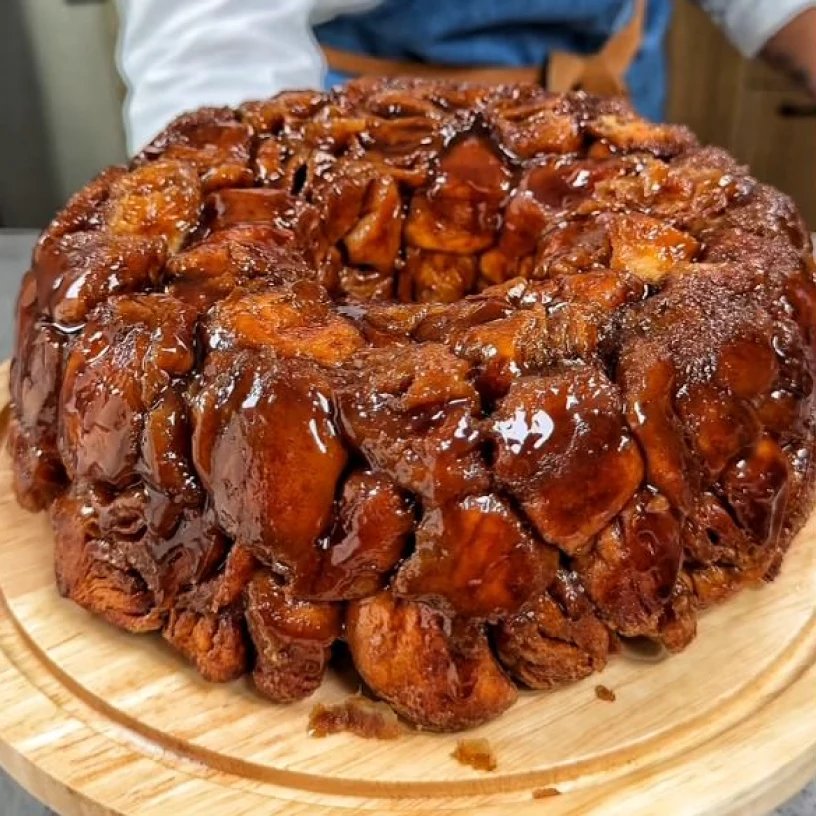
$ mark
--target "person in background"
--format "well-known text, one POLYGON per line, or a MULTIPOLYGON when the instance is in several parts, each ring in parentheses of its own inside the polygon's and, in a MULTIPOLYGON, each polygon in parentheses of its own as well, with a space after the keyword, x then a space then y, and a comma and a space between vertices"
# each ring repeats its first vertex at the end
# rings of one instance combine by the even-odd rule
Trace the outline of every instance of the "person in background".
MULTIPOLYGON (((639 113, 656 120, 662 119, 666 88, 663 44, 670 20, 672 0, 119 0, 120 24, 119 66, 128 91, 124 118, 130 151, 137 150, 180 113, 203 105, 234 105, 251 98, 266 98, 282 90, 328 87, 356 75, 426 76, 493 82, 538 81, 556 92, 579 88, 602 94, 628 93, 639 113)), ((700 0, 702 6, 746 57, 761 54, 816 93, 816 0, 700 0)))

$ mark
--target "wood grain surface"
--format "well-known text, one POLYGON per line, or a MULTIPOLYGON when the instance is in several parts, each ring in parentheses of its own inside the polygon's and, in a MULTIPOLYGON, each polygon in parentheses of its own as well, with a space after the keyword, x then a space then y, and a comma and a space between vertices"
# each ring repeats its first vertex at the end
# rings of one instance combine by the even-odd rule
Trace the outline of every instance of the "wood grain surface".
POLYGON ((51 532, 45 516, 25 513, 12 498, 9 457, 3 452, 0 471, 0 762, 18 781, 63 816, 253 815, 432 814, 527 814, 635 816, 763 814, 793 794, 816 774, 816 515, 797 539, 779 579, 772 585, 745 593, 702 618, 698 640, 682 655, 657 663, 619 656, 602 675, 553 694, 523 693, 518 704, 501 718, 467 735, 488 739, 499 761, 490 774, 465 767, 451 757, 458 737, 408 731, 395 741, 369 741, 345 734, 319 739, 308 736, 307 717, 314 703, 338 701, 357 690, 356 679, 333 674, 311 700, 289 706, 269 705, 243 681, 219 687, 203 681, 157 637, 122 634, 58 596, 53 581, 51 532), (615 703, 597 699, 594 688, 599 682, 616 693, 615 703), (559 795, 534 798, 543 789, 559 795))

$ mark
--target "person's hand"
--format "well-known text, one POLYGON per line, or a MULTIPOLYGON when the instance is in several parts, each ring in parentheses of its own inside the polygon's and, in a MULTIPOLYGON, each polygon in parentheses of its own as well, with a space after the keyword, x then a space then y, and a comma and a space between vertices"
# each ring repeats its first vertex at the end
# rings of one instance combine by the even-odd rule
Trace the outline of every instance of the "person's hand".
POLYGON ((808 90, 812 96, 816 99, 816 6, 800 13, 767 42, 761 54, 773 65, 791 77, 800 85, 808 90))

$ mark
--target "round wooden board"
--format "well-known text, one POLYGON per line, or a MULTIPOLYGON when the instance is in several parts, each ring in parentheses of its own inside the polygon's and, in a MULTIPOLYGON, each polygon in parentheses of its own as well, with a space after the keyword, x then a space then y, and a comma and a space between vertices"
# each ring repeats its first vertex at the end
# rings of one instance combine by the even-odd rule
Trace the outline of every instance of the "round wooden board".
MULTIPOLYGON (((0 764, 35 795, 64 816, 121 814, 125 816, 269 815, 418 814, 527 814, 631 816, 715 814, 763 814, 794 793, 816 774, 816 514, 796 541, 775 584, 745 593, 702 618, 698 639, 684 654, 657 663, 617 657, 603 674, 553 694, 526 693, 506 715, 468 735, 487 738, 498 756, 498 768, 490 774, 472 770, 451 759, 457 736, 409 732, 395 741, 368 741, 344 734, 318 740, 307 735, 307 716, 315 702, 339 701, 355 690, 351 680, 332 675, 312 699, 289 706, 275 706, 260 699, 244 681, 222 686, 206 684, 157 637, 122 634, 58 596, 53 580, 51 531, 45 516, 25 513, 13 499, 9 458, 3 452, 0 469, 0 764), (594 693, 597 682, 615 690, 615 703, 600 701, 594 693), (559 794, 534 798, 542 789, 559 794)), ((0 376, 4 389, 8 369, 1 367, 0 376)))

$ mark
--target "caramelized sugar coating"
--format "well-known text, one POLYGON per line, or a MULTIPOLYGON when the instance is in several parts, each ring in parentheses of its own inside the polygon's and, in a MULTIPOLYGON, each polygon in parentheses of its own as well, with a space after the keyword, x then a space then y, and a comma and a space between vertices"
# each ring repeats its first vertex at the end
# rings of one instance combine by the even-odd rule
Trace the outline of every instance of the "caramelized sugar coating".
POLYGON ((680 538, 680 524, 674 511, 665 497, 645 491, 636 495, 615 520, 598 534, 592 551, 576 557, 575 566, 580 580, 602 619, 615 631, 626 636, 644 635, 658 637, 661 618, 679 575, 683 554, 680 538))
POLYGON ((102 486, 82 486, 75 484, 55 500, 50 507, 51 520, 61 544, 55 551, 57 584, 61 593, 118 626, 135 632, 161 628, 165 616, 172 611, 190 587, 206 581, 214 572, 227 551, 228 543, 209 512, 188 510, 170 534, 151 531, 152 497, 145 488, 134 488, 118 493, 102 486))
POLYGON ((246 623, 257 656, 252 677, 259 691, 274 702, 288 702, 308 696, 321 684, 330 655, 330 647, 340 634, 342 619, 341 606, 334 604, 305 601, 291 596, 269 570, 258 570, 245 588, 246 623))
POLYGON ((497 716, 516 700, 516 684, 547 690, 601 671, 621 637, 649 638, 676 652, 694 639, 698 612, 751 584, 773 579, 813 503, 816 269, 806 228, 790 199, 751 178, 725 151, 699 145, 686 128, 644 122, 623 101, 549 93, 535 86, 496 88, 364 79, 329 93, 291 92, 236 108, 206 108, 178 118, 126 167, 109 168, 78 193, 43 233, 19 292, 9 440, 19 502, 33 510, 51 510, 58 589, 91 612, 133 632, 158 631, 208 679, 223 682, 248 673, 261 693, 279 703, 315 692, 342 639, 369 688, 412 723, 438 730, 466 729, 497 716))
POLYGON ((350 321, 335 312, 324 288, 313 282, 300 280, 288 285, 270 286, 266 281, 234 290, 231 295, 211 308, 203 324, 205 345, 209 351, 239 349, 270 350, 279 358, 306 358, 329 366, 340 364, 365 345, 364 339, 350 321))
POLYGON ((454 620, 424 604, 395 598, 389 591, 350 603, 346 621, 348 644, 358 671, 372 690, 408 720, 431 730, 447 731, 473 727, 495 717, 515 702, 517 691, 502 671, 490 649, 482 626, 474 621, 454 620))
POLYGON ((385 586, 390 574, 401 559, 414 529, 415 520, 412 505, 407 494, 382 473, 358 470, 349 474, 344 482, 342 493, 337 500, 333 523, 316 545, 321 551, 320 567, 311 578, 292 582, 292 590, 305 598, 337 601, 361 598, 373 594, 385 586))
POLYGON ((550 587, 538 595, 530 606, 519 614, 507 618, 495 630, 496 651, 502 665, 515 680, 531 688, 550 689, 573 682, 603 669, 607 661, 611 643, 611 632, 599 619, 576 573, 561 568, 550 587))
POLYGON ((217 584, 211 581, 200 585, 181 595, 167 617, 163 629, 163 637, 189 661, 204 678, 212 682, 229 682, 243 675, 247 670, 249 659, 242 610, 229 608, 223 609, 213 606, 212 597, 217 584))
POLYGON ((121 489, 142 475, 158 489, 173 494, 198 491, 185 451, 189 435, 186 425, 186 406, 179 393, 180 381, 194 366, 195 314, 174 298, 161 294, 114 297, 96 310, 67 355, 60 397, 59 448, 68 477, 76 481, 101 482, 121 489))
POLYGON ((203 370, 198 392, 192 400, 193 460, 222 528, 236 543, 250 548, 260 560, 296 582, 314 580, 321 564, 320 536, 332 521, 338 482, 349 458, 335 421, 328 375, 308 360, 278 359, 271 353, 253 354, 244 352, 212 354, 203 370))
POLYGON ((393 584, 393 594, 440 605, 454 615, 490 619, 501 619, 519 610, 553 581, 558 565, 558 552, 537 539, 523 524, 508 503, 497 495, 472 495, 426 512, 416 531, 416 550, 397 572, 393 584))
POLYGON ((176 159, 192 166, 199 172, 203 190, 210 190, 222 187, 234 187, 251 186, 254 179, 249 164, 252 147, 252 128, 248 123, 240 121, 235 111, 229 108, 204 108, 180 117, 143 149, 134 163, 138 165, 161 159, 176 159))
POLYGON ((403 488, 413 492, 433 505, 486 489, 490 483, 490 475, 481 450, 484 438, 479 426, 480 404, 479 394, 469 379, 470 366, 440 343, 365 350, 352 359, 338 378, 337 401, 342 427, 352 443, 375 468, 384 472, 403 488))
POLYGON ((518 501, 542 537, 572 555, 585 549, 608 521, 618 513, 643 479, 643 464, 639 451, 624 422, 618 391, 600 371, 587 367, 576 367, 564 372, 541 377, 523 377, 516 380, 491 416, 491 433, 496 449, 494 472, 498 483, 518 501))

